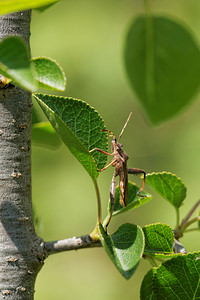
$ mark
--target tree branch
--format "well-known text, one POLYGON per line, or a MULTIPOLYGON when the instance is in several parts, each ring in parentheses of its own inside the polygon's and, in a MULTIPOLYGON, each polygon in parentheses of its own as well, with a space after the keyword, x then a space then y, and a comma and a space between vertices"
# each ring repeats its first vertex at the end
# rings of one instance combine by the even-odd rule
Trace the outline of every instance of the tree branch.
POLYGON ((54 254, 65 251, 76 250, 85 248, 102 247, 101 241, 99 240, 95 240, 90 237, 90 235, 85 235, 85 236, 69 238, 68 239, 52 241, 48 242, 44 242, 41 246, 43 249, 43 250, 40 255, 42 254, 45 258, 49 255, 54 254))
POLYGON ((187 222, 190 218, 194 212, 200 204, 200 200, 199 199, 189 212, 186 216, 182 221, 179 227, 179 229, 182 229, 187 222))

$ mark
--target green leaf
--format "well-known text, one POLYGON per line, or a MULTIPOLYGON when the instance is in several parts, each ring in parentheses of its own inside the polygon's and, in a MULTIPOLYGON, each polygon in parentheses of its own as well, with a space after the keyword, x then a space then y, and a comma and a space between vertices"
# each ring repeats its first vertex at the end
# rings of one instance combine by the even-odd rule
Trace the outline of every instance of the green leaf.
POLYGON ((32 60, 33 63, 35 68, 36 74, 36 79, 39 83, 39 87, 48 89, 53 90, 63 91, 65 90, 66 82, 66 78, 63 70, 55 60, 45 57, 37 57, 32 60))
POLYGON ((155 269, 154 268, 150 270, 145 276, 142 283, 140 293, 140 300, 159 300, 155 295, 153 286, 153 282, 155 269))
POLYGON ((101 224, 99 224, 100 238, 103 246, 108 255, 121 274, 127 279, 131 277, 135 271, 142 257, 144 246, 144 238, 142 230, 139 226, 127 223, 120 226, 118 230, 114 234, 108 235, 101 224))
POLYGON ((141 286, 140 300, 147 300, 151 299, 156 300, 162 299, 163 300, 173 300, 182 299, 180 300, 200 299, 200 252, 196 253, 189 253, 186 255, 179 255, 161 264, 158 268, 154 268, 148 272, 145 276, 141 286))
POLYGON ((170 202, 175 208, 179 208, 184 200, 186 196, 186 188, 182 180, 175 175, 171 173, 167 172, 162 172, 160 173, 155 173, 147 174, 146 179, 146 183, 148 184, 164 198, 170 202))
MULTIPOLYGON (((123 207, 120 205, 119 198, 120 200, 119 186, 117 186, 116 190, 113 215, 114 216, 120 213, 125 212, 129 210, 134 209, 141 206, 151 200, 151 195, 144 192, 143 191, 139 194, 143 196, 144 197, 142 197, 137 194, 139 192, 139 188, 136 185, 129 181, 128 184, 128 198, 127 207, 123 207)), ((109 200, 108 214, 109 213, 110 215, 111 209, 111 205, 109 200)))
POLYGON ((159 223, 154 224, 146 225, 143 229, 144 234, 145 238, 145 245, 144 254, 148 256, 155 256, 158 254, 169 255, 173 255, 173 248, 174 236, 171 227, 165 224, 159 223))
POLYGON ((43 6, 42 6, 35 8, 35 10, 41 13, 43 12, 52 6, 57 2, 61 0, 57 0, 56 2, 43 6))
POLYGON ((92 154, 88 151, 97 147, 107 152, 107 133, 100 130, 105 129, 103 120, 102 119, 95 109, 90 106, 85 102, 77 99, 62 97, 39 94, 35 94, 33 95, 42 109, 55 130, 66 145, 87 171, 92 178, 94 179, 98 177, 98 173, 97 169, 100 169, 104 167, 107 158, 105 154, 95 151, 92 154))
POLYGON ((32 140, 33 144, 52 148, 56 148, 60 146, 61 145, 61 141, 57 134, 49 122, 42 122, 38 123, 35 123, 32 127, 32 140))
POLYGON ((1 15, 8 14, 14 12, 31 9, 34 8, 45 6, 60 1, 58 0, 1 0, 0 16, 1 15))
POLYGON ((148 17, 140 16, 130 26, 127 37, 125 48, 125 64, 131 86, 137 95, 145 111, 152 122, 156 124, 170 118, 187 106, 197 92, 199 87, 200 67, 200 54, 199 47, 189 29, 176 21, 165 17, 157 16, 148 17))
POLYGON ((27 47, 22 39, 18 37, 9 37, 4 39, 0 43, 0 71, 4 76, 8 77, 14 81, 18 85, 27 90, 32 91, 37 90, 37 85, 34 76, 27 47))

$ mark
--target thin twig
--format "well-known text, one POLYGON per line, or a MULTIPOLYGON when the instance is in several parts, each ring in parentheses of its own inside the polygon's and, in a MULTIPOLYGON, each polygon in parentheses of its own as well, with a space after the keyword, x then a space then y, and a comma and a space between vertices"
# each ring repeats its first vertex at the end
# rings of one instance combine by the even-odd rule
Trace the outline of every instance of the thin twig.
POLYGON ((101 221, 101 203, 100 194, 97 182, 98 181, 94 179, 93 181, 95 188, 97 199, 98 212, 98 216, 97 220, 99 224, 101 221))
POLYGON ((144 0, 144 3, 146 15, 149 15, 147 16, 151 15, 151 8, 149 0, 144 0))
POLYGON ((196 222, 200 221, 200 216, 198 216, 194 218, 189 221, 183 226, 182 226, 181 230, 183 233, 186 229, 188 227, 192 224, 196 222))
POLYGON ((191 228, 184 231, 184 233, 186 233, 194 231, 200 231, 200 228, 196 227, 198 228, 191 228))
POLYGON ((43 250, 43 256, 47 257, 49 255, 65 251, 76 250, 85 248, 100 247, 102 246, 100 240, 94 240, 89 236, 91 235, 85 235, 85 236, 69 238, 70 239, 59 240, 47 242, 44 242, 42 246, 43 250))
POLYGON ((197 201, 197 202, 192 208, 186 216, 182 221, 179 227, 179 229, 182 229, 183 226, 184 228, 184 226, 190 218, 194 212, 200 204, 200 200, 197 201))
POLYGON ((176 208, 176 231, 179 227, 179 223, 180 217, 179 208, 176 208))

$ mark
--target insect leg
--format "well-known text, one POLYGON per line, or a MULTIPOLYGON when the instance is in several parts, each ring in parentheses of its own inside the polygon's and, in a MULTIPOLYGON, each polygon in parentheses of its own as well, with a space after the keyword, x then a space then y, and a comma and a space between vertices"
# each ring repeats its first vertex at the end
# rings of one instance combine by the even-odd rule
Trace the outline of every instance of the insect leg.
MULTIPOLYGON (((95 151, 95 150, 100 152, 106 155, 113 156, 113 153, 111 154, 102 150, 98 148, 95 148, 93 149, 88 152, 92 152, 95 151)), ((115 159, 111 161, 108 165, 103 168, 98 170, 98 171, 102 171, 107 169, 111 164, 112 166, 114 162, 115 164, 116 160, 115 159)))
POLYGON ((98 151, 106 155, 113 156, 113 154, 111 154, 105 151, 98 148, 95 148, 89 151, 90 153, 96 150, 97 151, 98 151))
POLYGON ((111 220, 114 208, 115 193, 116 189, 116 183, 115 179, 116 175, 116 172, 115 172, 112 179, 110 190, 110 197, 111 207, 111 211, 109 219, 107 224, 106 225, 106 230, 111 220))
POLYGON ((116 159, 113 159, 108 165, 98 171, 101 171, 106 170, 109 166, 114 164, 116 161, 116 159))
POLYGON ((132 169, 128 169, 128 174, 132 174, 136 175, 138 174, 142 174, 144 175, 143 182, 142 186, 137 194, 141 196, 140 193, 143 189, 145 184, 146 172, 144 170, 135 168, 130 168, 132 169))

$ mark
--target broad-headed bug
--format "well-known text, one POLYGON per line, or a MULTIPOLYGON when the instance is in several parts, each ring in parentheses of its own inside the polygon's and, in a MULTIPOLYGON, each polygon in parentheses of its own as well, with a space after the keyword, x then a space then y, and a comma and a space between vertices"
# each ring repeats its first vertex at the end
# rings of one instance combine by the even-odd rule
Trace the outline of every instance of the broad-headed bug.
POLYGON ((142 174, 144 175, 142 187, 140 189, 138 193, 139 196, 141 194, 140 193, 143 189, 145 182, 145 178, 146 174, 144 170, 135 168, 132 168, 128 169, 127 166, 127 161, 129 158, 127 154, 122 149, 123 145, 119 143, 119 141, 130 118, 132 113, 131 112, 117 140, 115 136, 111 131, 107 130, 101 130, 108 132, 113 138, 111 144, 112 149, 112 153, 111 154, 102 150, 98 148, 95 148, 89 151, 91 152, 95 151, 95 150, 105 154, 106 155, 113 156, 113 160, 106 166, 98 171, 102 171, 106 169, 110 166, 110 165, 116 168, 113 176, 112 179, 110 190, 110 194, 111 210, 110 217, 106 226, 106 228, 109 224, 111 220, 114 208, 114 204, 116 187, 116 183, 115 179, 118 175, 119 177, 120 202, 121 206, 125 207, 127 206, 128 198, 128 174, 142 174))

